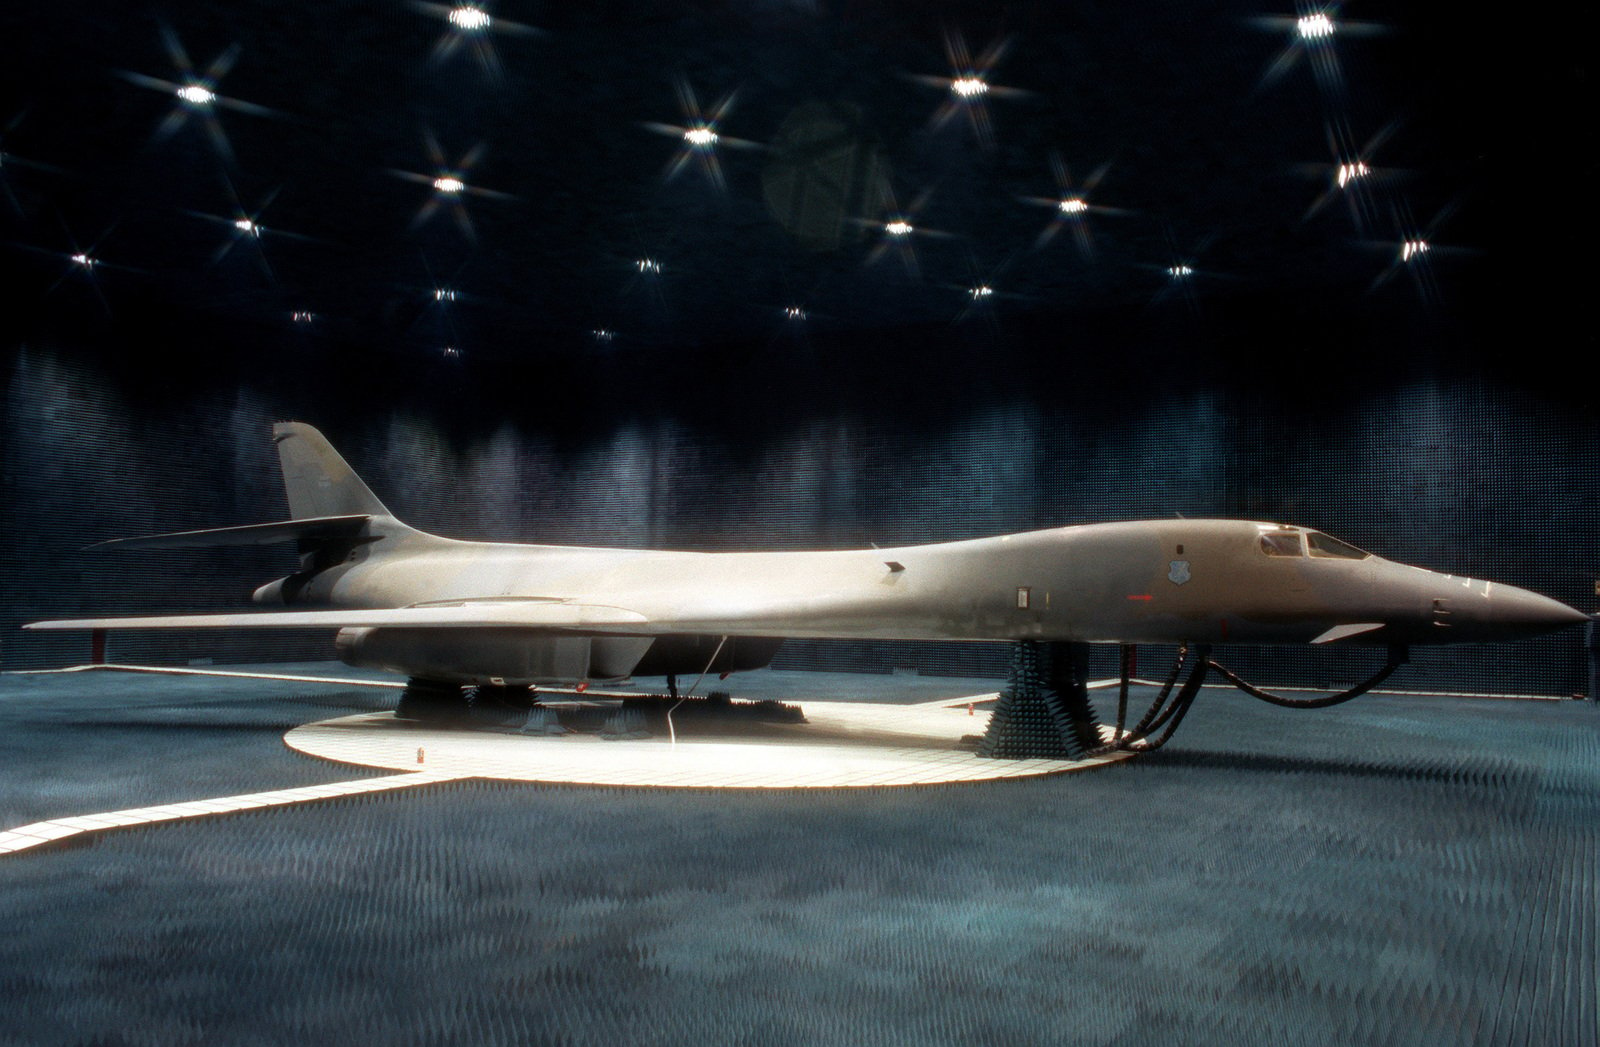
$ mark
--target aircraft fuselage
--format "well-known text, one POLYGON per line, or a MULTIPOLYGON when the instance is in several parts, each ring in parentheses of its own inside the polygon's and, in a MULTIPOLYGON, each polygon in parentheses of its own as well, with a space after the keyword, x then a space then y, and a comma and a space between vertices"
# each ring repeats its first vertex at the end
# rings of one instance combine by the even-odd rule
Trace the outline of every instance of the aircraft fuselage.
POLYGON ((697 553, 461 542, 410 532, 357 548, 346 563, 262 587, 256 601, 297 607, 376 608, 501 599, 565 600, 626 608, 651 621, 671 621, 678 633, 736 634, 750 637, 1164 643, 1180 642, 1286 644, 1312 642, 1337 627, 1372 626, 1339 642, 1404 645, 1514 639, 1585 619, 1562 603, 1513 586, 1434 572, 1367 555, 1308 529, 1245 521, 1179 519, 1084 525, 965 541, 880 549, 818 552, 697 553))

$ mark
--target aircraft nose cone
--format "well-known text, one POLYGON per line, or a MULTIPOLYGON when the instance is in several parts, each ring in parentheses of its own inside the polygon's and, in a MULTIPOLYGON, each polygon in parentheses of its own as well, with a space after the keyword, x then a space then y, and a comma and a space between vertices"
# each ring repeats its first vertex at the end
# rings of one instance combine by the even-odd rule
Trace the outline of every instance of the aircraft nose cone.
POLYGON ((1588 615, 1561 602, 1530 591, 1510 586, 1495 586, 1490 599, 1489 621, 1496 631, 1527 635, 1546 632, 1588 621, 1588 615))

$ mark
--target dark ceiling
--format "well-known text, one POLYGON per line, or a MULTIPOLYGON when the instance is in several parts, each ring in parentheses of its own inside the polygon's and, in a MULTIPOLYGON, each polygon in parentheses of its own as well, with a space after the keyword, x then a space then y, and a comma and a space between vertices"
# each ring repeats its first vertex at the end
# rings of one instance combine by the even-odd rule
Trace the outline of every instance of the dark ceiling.
POLYGON ((0 17, 6 60, 0 72, 0 227, 16 337, 66 318, 119 312, 204 317, 295 337, 356 339, 394 354, 493 360, 766 341, 805 332, 850 332, 1110 310, 1163 311, 1180 324, 1216 309, 1236 317, 1252 302, 1331 302, 1351 311, 1403 309, 1474 322, 1530 317, 1565 323, 1594 266, 1584 260, 1594 224, 1582 200, 1594 173, 1588 11, 1569 24, 1409 3, 1309 7, 1139 2, 610 2, 485 4, 486 30, 453 28, 448 6, 390 0, 164 3, 82 0, 54 5, 8 4, 0 17), (1303 39, 1295 20, 1325 11, 1333 34, 1303 39), (695 148, 682 133, 716 114, 714 143, 695 148), (180 101, 178 87, 214 89, 215 100, 180 101), (977 74, 986 89, 952 90, 962 74, 977 74), (1402 259, 1404 240, 1426 240, 1430 249, 1402 259), (442 193, 433 180, 450 174, 466 188, 442 193), (1340 187, 1339 164, 1367 165, 1340 187))

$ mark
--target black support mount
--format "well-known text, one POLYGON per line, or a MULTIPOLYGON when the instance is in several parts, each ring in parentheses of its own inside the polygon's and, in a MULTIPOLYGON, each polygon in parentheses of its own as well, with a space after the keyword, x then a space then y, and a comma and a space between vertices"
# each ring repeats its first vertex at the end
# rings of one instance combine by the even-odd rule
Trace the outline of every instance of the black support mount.
POLYGON ((1127 726, 1129 693, 1134 663, 1132 647, 1123 646, 1115 725, 1100 726, 1088 697, 1088 648, 1087 644, 1016 641, 1009 676, 977 752, 980 756, 1014 759, 1077 759, 1105 753, 1154 751, 1167 744, 1185 718, 1210 672, 1214 672, 1248 695, 1271 704, 1298 709, 1326 708, 1357 698, 1386 679, 1408 659, 1404 646, 1391 645, 1385 665, 1363 682, 1335 694, 1312 698, 1292 698, 1263 691, 1212 659, 1209 645, 1180 645, 1173 667, 1144 714, 1131 727, 1127 726), (1178 684, 1187 666, 1188 672, 1180 688, 1178 684))
POLYGON ((442 725, 500 725, 523 722, 537 702, 536 692, 527 685, 499 685, 481 684, 468 688, 457 682, 411 677, 402 692, 395 711, 395 718, 442 725))
POLYGON ((468 704, 462 686, 458 683, 415 677, 411 677, 401 694, 395 712, 396 718, 436 724, 459 721, 466 719, 468 704))
POLYGON ((1088 697, 1087 682, 1088 646, 1084 644, 1020 641, 1014 644, 1009 677, 977 752, 981 756, 1012 759, 1078 759, 1100 745, 1098 723, 1088 697))

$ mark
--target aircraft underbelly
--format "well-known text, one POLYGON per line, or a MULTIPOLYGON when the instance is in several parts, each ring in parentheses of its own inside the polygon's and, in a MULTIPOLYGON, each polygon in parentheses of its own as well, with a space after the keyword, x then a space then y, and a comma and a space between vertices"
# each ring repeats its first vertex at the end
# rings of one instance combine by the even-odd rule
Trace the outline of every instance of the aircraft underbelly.
POLYGON ((511 628, 466 630, 387 627, 343 629, 335 642, 340 659, 357 667, 376 668, 411 676, 471 683, 569 683, 592 679, 610 679, 628 676, 655 641, 651 638, 559 635, 546 631, 511 628))

